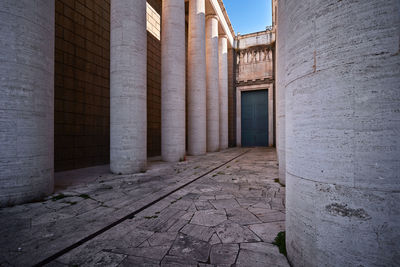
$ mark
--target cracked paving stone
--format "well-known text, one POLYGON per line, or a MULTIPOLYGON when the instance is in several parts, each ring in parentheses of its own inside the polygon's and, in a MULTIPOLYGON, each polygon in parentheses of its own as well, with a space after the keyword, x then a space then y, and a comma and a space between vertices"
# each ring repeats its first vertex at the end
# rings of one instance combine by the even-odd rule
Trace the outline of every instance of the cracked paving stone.
POLYGON ((166 256, 165 256, 161 263, 161 267, 197 267, 197 261, 192 260, 175 256, 172 256, 168 255, 166 256))
POLYGON ((221 199, 217 200, 210 200, 210 203, 217 209, 229 209, 240 208, 240 206, 236 199, 221 199))
POLYGON ((274 242, 275 239, 278 233, 282 231, 285 231, 285 226, 284 222, 269 222, 271 223, 266 223, 250 225, 249 228, 261 238, 264 242, 268 242, 270 243, 274 242))
POLYGON ((237 208, 235 209, 230 209, 226 210, 227 216, 230 221, 237 223, 241 225, 245 225, 261 223, 261 222, 257 217, 247 210, 242 208, 237 208))
POLYGON ((87 261, 82 264, 85 266, 100 266, 109 267, 118 266, 127 256, 125 255, 112 253, 110 252, 101 251, 97 253, 92 257, 88 258, 87 261))
POLYGON ((149 242, 150 246, 160 246, 164 245, 171 246, 172 244, 175 240, 176 239, 177 233, 171 232, 163 232, 161 233, 155 233, 150 237, 149 237, 147 241, 149 242))
POLYGON ((192 218, 191 223, 194 224, 206 226, 215 226, 221 223, 227 219, 226 214, 224 210, 200 210, 202 211, 197 211, 192 218))
POLYGON ((242 227, 238 224, 228 221, 226 221, 215 228, 216 232, 222 243, 233 243, 250 242, 254 242, 261 241, 253 232, 248 229, 244 227, 242 227))
POLYGON ((170 209, 168 208, 163 211, 159 214, 154 217, 150 216, 151 217, 145 217, 146 220, 139 226, 143 229, 144 229, 156 232, 165 232, 176 223, 180 220, 180 218, 187 212, 180 210, 174 209, 170 209))
POLYGON ((159 260, 157 260, 141 257, 133 256, 129 256, 123 260, 118 267, 130 267, 134 266, 149 267, 159 267, 159 260))
POLYGON ((208 210, 215 209, 213 205, 207 200, 198 200, 200 201, 196 201, 195 204, 197 210, 208 210))
POLYGON ((217 244, 221 243, 221 241, 216 233, 214 233, 211 238, 209 242, 211 245, 217 244))
POLYGON ((224 264, 230 265, 235 263, 236 257, 239 251, 239 245, 237 244, 217 244, 212 246, 210 254, 210 260, 211 264, 215 264, 219 265, 224 264))
POLYGON ((209 243, 183 234, 179 234, 177 238, 171 248, 168 254, 173 256, 177 256, 181 258, 190 259, 195 260, 201 262, 206 262, 208 259, 211 246, 209 243))
POLYGON ((278 247, 271 244, 266 243, 262 242, 256 243, 246 243, 240 244, 240 250, 236 264, 236 266, 241 267, 263 267, 267 266, 282 267, 289 267, 288 261, 284 255, 280 253, 278 247))
POLYGON ((284 213, 280 211, 267 209, 259 208, 249 208, 248 210, 259 218, 262 222, 266 223, 270 222, 283 221, 285 220, 285 213, 284 213))
POLYGON ((212 228, 204 226, 193 224, 187 224, 180 232, 182 233, 193 237, 207 242, 208 241, 209 241, 211 237, 214 233, 214 231, 212 228))
POLYGON ((161 246, 144 247, 136 248, 130 248, 114 249, 110 252, 118 253, 126 255, 129 255, 141 257, 153 259, 160 261, 167 253, 170 248, 170 245, 163 245, 161 246))

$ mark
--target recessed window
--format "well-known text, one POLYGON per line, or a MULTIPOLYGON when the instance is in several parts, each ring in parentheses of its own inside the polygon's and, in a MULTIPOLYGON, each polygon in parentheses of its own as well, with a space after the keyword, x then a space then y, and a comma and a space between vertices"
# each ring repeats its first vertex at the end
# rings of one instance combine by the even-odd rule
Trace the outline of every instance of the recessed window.
POLYGON ((153 36, 159 40, 160 40, 160 31, 161 27, 160 25, 161 21, 161 17, 160 16, 154 8, 148 3, 146 3, 147 5, 146 12, 147 10, 147 31, 149 31, 153 36))

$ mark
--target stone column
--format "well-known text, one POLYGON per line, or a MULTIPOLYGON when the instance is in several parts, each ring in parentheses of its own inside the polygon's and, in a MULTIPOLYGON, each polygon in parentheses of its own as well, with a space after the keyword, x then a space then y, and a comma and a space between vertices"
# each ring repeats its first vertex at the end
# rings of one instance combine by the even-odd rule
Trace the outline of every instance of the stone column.
MULTIPOLYGON (((282 37, 279 32, 281 25, 284 26, 286 20, 280 16, 277 16, 278 20, 276 26, 276 57, 279 58, 279 65, 275 59, 274 61, 274 65, 276 72, 276 143, 277 153, 279 165, 279 181, 281 184, 285 184, 286 170, 286 158, 285 154, 286 150, 285 145, 286 141, 285 130, 285 84, 284 80, 285 74, 284 64, 285 60, 284 58, 285 54, 284 50, 286 45, 283 41, 282 37)), ((270 55, 268 50, 264 51, 266 60, 269 60, 270 55)), ((279 12, 278 7, 276 7, 275 11, 279 12)))
POLYGON ((220 35, 219 38, 219 139, 220 149, 224 149, 228 148, 228 72, 227 37, 226 35, 220 35))
POLYGON ((293 266, 398 266, 400 257, 400 176, 400 144, 399 140, 400 126, 400 59, 399 50, 400 6, 398 0, 339 1, 335 0, 315 1, 298 1, 284 0, 279 2, 279 17, 286 21, 283 26, 279 20, 279 49, 285 43, 284 60, 280 58, 282 50, 278 50, 278 64, 284 64, 285 76, 286 106, 286 240, 288 257, 293 266))
POLYGON ((146 21, 146 0, 111 0, 111 24, 110 95, 110 168, 113 173, 129 174, 139 172, 145 170, 146 166, 147 151, 147 129, 146 84, 147 44, 146 21))
POLYGON ((162 90, 161 99, 162 112, 161 110, 162 122, 162 127, 161 131, 162 135, 162 159, 165 161, 178 161, 184 157, 185 153, 185 59, 185 0, 175 0, 173 1, 162 1, 162 30, 161 43, 162 47, 161 59, 162 63, 161 76, 162 90))
POLYGON ((219 81, 219 68, 218 45, 218 17, 214 15, 208 15, 206 19, 206 92, 207 120, 207 151, 214 152, 219 150, 219 87, 218 89, 219 81))
POLYGON ((191 155, 200 155, 206 153, 206 70, 205 37, 205 0, 189 0, 189 18, 188 41, 188 95, 187 99, 188 113, 188 153, 191 155))
POLYGON ((0 206, 12 205, 39 199, 53 191, 54 179, 54 50, 55 7, 54 1, 10 0, 0 0, 0 124, 0 206))

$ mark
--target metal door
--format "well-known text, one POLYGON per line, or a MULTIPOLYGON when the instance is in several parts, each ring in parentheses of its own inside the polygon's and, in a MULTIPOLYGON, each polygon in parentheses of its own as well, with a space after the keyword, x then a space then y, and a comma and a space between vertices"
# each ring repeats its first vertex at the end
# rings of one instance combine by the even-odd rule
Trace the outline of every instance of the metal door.
POLYGON ((241 94, 241 142, 242 146, 246 147, 253 146, 268 146, 268 90, 258 90, 256 91, 243 91, 241 94))

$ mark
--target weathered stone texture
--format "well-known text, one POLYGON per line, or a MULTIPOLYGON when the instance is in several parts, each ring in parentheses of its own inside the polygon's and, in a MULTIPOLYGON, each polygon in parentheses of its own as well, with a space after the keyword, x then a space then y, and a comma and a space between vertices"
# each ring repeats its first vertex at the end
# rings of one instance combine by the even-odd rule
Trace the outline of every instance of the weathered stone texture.
MULTIPOLYGON (((284 17, 279 16, 275 22, 275 26, 276 42, 275 48, 276 58, 279 58, 279 62, 274 62, 276 67, 275 71, 276 82, 275 80, 276 90, 276 144, 279 167, 279 179, 280 183, 285 184, 286 169, 285 146, 286 141, 285 128, 285 84, 284 80, 285 72, 284 66, 285 58, 284 47, 285 49, 286 44, 283 40, 283 36, 279 35, 279 27, 281 23, 285 24, 284 17)), ((275 9, 275 14, 278 14, 278 10, 277 1, 275 0, 273 6, 275 9)))
POLYGON ((54 1, 39 1, 23 0, 19 1, 5 0, 0 2, 0 134, 0 206, 9 205, 34 200, 52 192, 53 188, 54 158, 54 36, 54 1))
POLYGON ((185 153, 185 60, 185 27, 185 4, 184 0, 180 0, 172 2, 163 1, 162 40, 162 114, 162 157, 164 161, 178 161, 184 157, 185 153))
POLYGON ((147 154, 147 119, 146 115, 147 105, 146 69, 142 66, 146 66, 147 46, 146 23, 146 1, 142 0, 133 2, 124 0, 114 0, 111 5, 111 53, 110 76, 110 167, 112 172, 127 174, 141 171, 146 168, 147 154))
POLYGON ((214 152, 219 150, 219 123, 220 125, 219 116, 219 69, 218 26, 218 17, 214 15, 208 15, 206 18, 205 42, 206 46, 206 114, 207 144, 207 152, 214 152))
POLYGON ((273 79, 273 56, 271 43, 274 41, 275 35, 272 31, 265 31, 257 33, 238 36, 237 46, 238 44, 237 54, 236 81, 237 83, 258 80, 273 79))
POLYGON ((286 105, 286 162, 287 204, 286 239, 289 259, 294 266, 377 266, 395 266, 400 264, 400 212, 399 178, 400 168, 399 118, 400 94, 400 66, 399 47, 400 7, 398 1, 332 1, 285 1, 279 1, 278 43, 279 65, 283 63, 286 105))
POLYGON ((226 35, 219 35, 219 52, 218 56, 219 60, 219 117, 219 143, 220 149, 224 149, 228 148, 228 54, 227 56, 228 50, 228 44, 226 35))
POLYGON ((200 155, 206 153, 206 142, 207 137, 206 130, 206 62, 205 39, 205 0, 193 0, 189 2, 188 40, 188 59, 187 84, 188 88, 187 93, 187 101, 188 125, 187 129, 188 147, 188 153, 191 155, 200 155))

